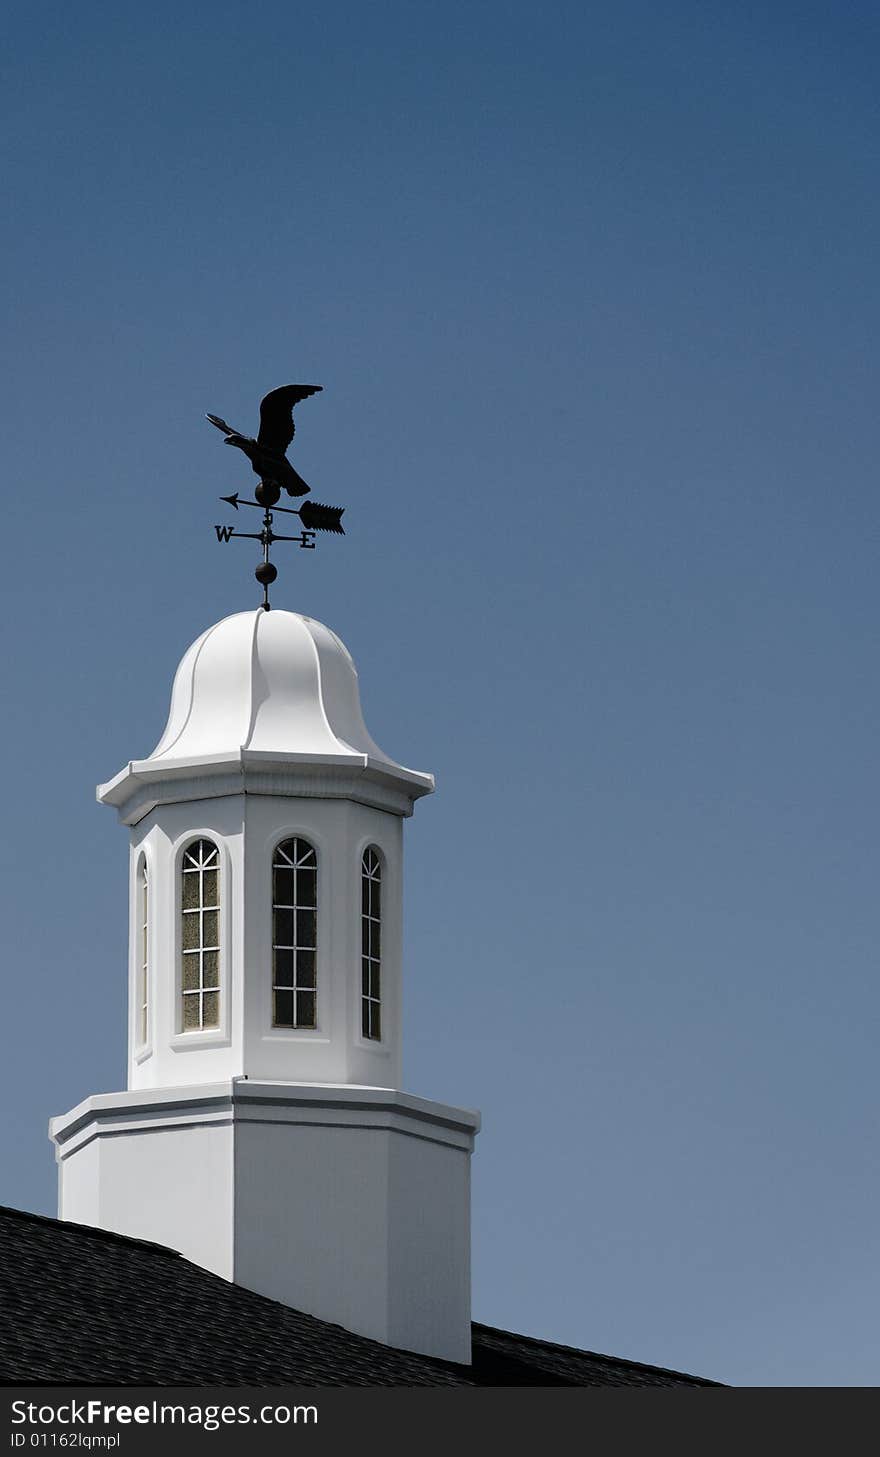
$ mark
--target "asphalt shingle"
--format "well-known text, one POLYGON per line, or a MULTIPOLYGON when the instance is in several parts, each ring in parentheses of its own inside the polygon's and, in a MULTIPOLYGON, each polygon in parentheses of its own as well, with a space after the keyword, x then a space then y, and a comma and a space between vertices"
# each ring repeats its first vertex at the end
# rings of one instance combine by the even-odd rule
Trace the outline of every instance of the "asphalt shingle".
POLYGON ((0 1208, 0 1380, 5 1384, 66 1384, 295 1386, 700 1386, 717 1384, 696 1377, 556 1345, 477 1324, 473 1328, 473 1365, 462 1366, 388 1347, 231 1284, 161 1246, 17 1210, 0 1208))

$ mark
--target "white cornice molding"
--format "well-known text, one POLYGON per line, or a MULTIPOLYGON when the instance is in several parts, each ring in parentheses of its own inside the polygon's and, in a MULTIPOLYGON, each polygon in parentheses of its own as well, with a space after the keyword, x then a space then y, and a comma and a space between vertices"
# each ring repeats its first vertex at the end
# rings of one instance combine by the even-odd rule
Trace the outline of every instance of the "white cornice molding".
POLYGON ((361 754, 331 755, 277 754, 240 748, 234 755, 209 755, 178 759, 130 761, 114 778, 96 788, 98 802, 116 807, 120 820, 131 827, 159 805, 247 793, 291 797, 348 799, 404 817, 411 816, 415 800, 434 791, 434 777, 361 754))
POLYGON ((400 1132, 470 1151, 480 1126, 480 1113, 431 1101, 398 1090, 339 1084, 301 1084, 236 1079, 191 1087, 92 1095, 67 1113, 49 1120, 49 1133, 61 1161, 96 1137, 173 1126, 181 1127, 210 1123, 279 1122, 335 1127, 366 1126, 400 1132))

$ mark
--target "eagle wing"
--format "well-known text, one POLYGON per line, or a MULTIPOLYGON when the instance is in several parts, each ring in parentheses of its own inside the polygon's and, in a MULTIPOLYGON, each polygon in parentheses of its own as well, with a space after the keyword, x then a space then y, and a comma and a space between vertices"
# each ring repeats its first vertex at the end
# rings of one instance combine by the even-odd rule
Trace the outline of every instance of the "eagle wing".
POLYGON ((220 417, 209 413, 205 416, 210 422, 227 435, 235 433, 229 425, 220 417))
POLYGON ((265 396, 260 404, 260 427, 257 439, 260 445, 282 453, 286 450, 294 436, 293 408, 299 402, 320 391, 323 387, 316 385, 288 385, 274 389, 265 396))

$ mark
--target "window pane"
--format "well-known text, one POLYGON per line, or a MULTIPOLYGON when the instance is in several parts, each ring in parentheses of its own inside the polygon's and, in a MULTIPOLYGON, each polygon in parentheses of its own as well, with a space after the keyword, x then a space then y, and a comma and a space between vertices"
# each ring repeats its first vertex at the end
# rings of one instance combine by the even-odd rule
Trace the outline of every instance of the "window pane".
POLYGON ((362 1035, 366 1038, 370 1038, 370 1005, 365 998, 362 1002, 362 1035))
POLYGON ((370 921, 362 916, 361 928, 362 932, 362 956, 367 957, 370 953, 370 921))
POLYGON ((199 1007, 200 998, 198 993, 184 996, 183 1003, 183 1020, 184 1030, 191 1030, 200 1026, 199 1007))
POLYGON ((296 916, 297 946, 314 948, 316 944, 316 912, 312 910, 298 910, 296 916))
POLYGON ((370 880, 371 900, 371 914, 378 919, 381 913, 381 882, 377 879, 370 880))
POLYGON ((286 1027, 293 1027, 293 1005, 294 995, 292 991, 276 991, 274 993, 274 1015, 273 1022, 275 1026, 286 1027))
POLYGON ((316 907, 316 869, 299 869, 297 873, 297 905, 311 907, 316 907))
POLYGON ((296 864, 299 866, 309 866, 314 867, 316 864, 316 853, 313 847, 307 841, 299 839, 295 841, 296 847, 296 864))
POLYGON ((381 1009, 378 1001, 371 1002, 371 1036, 377 1040, 381 1038, 381 1009))
POLYGON ((370 912, 370 883, 366 876, 362 876, 361 888, 362 890, 362 915, 367 916, 370 912))
POLYGON ((372 963, 370 969, 370 984, 369 995, 374 999, 378 1001, 380 994, 380 971, 377 963, 372 963))
POLYGON ((276 945, 285 946, 294 946, 294 912, 290 910, 276 909, 275 914, 275 923, 274 940, 276 945))
POLYGON ((219 957, 217 951, 204 951, 202 958, 202 984, 206 987, 219 987, 219 957))
POLYGON ((212 991, 204 994, 203 999, 203 1027, 217 1027, 219 1023, 219 992, 212 991))
POLYGON ((183 947, 185 951, 199 946, 199 912, 188 912, 183 915, 183 947))
POLYGON ((200 892, 200 877, 198 872, 184 871, 183 876, 183 908, 188 909, 198 907, 200 892))
POLYGON ((316 984, 315 971, 315 951, 299 950, 296 954, 296 978, 298 987, 314 988, 316 984))
POLYGON ((307 1028, 315 1026, 315 993, 310 991, 296 993, 297 1007, 297 1026, 307 1028))
POLYGON ((371 920, 369 923, 370 935, 369 937, 370 947, 369 955, 374 959, 378 959, 380 955, 380 923, 376 920, 371 920))
POLYGON ((210 910, 203 913, 202 918, 202 945, 206 947, 218 947, 218 911, 210 910))
POLYGON ((370 989, 370 970, 368 961, 365 958, 362 962, 362 995, 365 999, 369 995, 370 989))
POLYGON ((291 866, 294 862, 294 841, 286 841, 279 845, 276 849, 274 860, 275 864, 281 866, 291 866))
POLYGON ((206 870, 203 875, 203 904, 208 907, 215 907, 219 905, 218 896, 218 871, 214 869, 212 870, 206 870))
POLYGON ((292 987, 294 983, 294 952, 290 950, 276 950, 274 952, 274 981, 277 986, 292 987))
POLYGON ((183 955, 182 982, 184 990, 198 989, 200 982, 200 959, 198 953, 183 955))
POLYGON ((276 905, 294 906, 294 870, 276 869, 272 872, 274 876, 273 893, 273 900, 276 905))

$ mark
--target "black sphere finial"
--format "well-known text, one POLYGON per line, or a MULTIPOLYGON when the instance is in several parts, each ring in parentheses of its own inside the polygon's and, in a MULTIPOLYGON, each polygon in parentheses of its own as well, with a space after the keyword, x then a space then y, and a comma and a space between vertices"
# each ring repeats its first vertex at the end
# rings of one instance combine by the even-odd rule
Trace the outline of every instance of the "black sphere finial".
POLYGON ((274 507, 280 498, 281 490, 276 483, 268 481, 260 481, 255 489, 255 497, 258 503, 267 508, 274 507))

